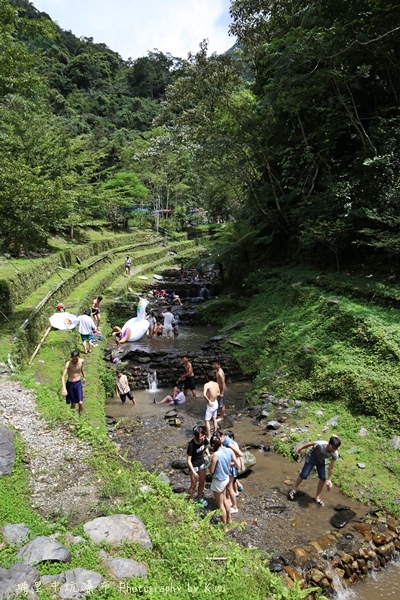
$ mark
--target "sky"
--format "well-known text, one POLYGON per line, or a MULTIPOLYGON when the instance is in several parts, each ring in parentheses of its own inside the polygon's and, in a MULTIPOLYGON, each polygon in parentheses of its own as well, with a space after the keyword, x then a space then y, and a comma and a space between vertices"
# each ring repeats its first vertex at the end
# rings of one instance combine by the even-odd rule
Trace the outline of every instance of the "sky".
POLYGON ((39 11, 45 12, 64 30, 69 30, 78 37, 92 37, 95 43, 104 43, 112 50, 119 53, 123 59, 134 59, 145 55, 156 48, 164 53, 169 53, 176 57, 186 58, 189 52, 196 53, 200 43, 206 37, 209 41, 209 51, 220 53, 224 52, 234 45, 235 40, 228 35, 230 0, 30 0, 39 11))

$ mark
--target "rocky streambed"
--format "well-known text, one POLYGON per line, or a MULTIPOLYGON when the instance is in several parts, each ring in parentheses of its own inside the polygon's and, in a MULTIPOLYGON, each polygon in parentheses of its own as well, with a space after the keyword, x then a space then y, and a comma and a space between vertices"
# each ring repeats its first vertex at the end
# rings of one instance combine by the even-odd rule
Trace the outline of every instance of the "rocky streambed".
MULTIPOLYGON (((395 556, 400 547, 400 526, 390 516, 378 511, 371 512, 370 507, 347 498, 336 488, 324 495, 325 507, 318 507, 313 500, 317 479, 311 478, 303 484, 295 502, 289 502, 287 495, 299 470, 299 465, 284 458, 273 450, 275 436, 285 437, 294 425, 287 412, 296 412, 296 407, 285 402, 273 399, 258 407, 247 409, 243 407, 243 386, 231 384, 227 417, 221 426, 232 428, 242 449, 249 449, 256 458, 256 465, 240 478, 244 488, 238 499, 239 512, 233 515, 234 525, 228 535, 242 545, 264 550, 271 570, 283 573, 290 586, 297 580, 305 579, 308 585, 318 585, 328 593, 338 591, 341 587, 353 584, 370 573, 381 569, 395 556), (272 412, 275 419, 269 420, 272 412)), ((153 404, 153 395, 143 392, 136 395, 138 406, 121 406, 117 399, 110 399, 107 405, 107 419, 109 435, 128 455, 130 460, 139 460, 146 469, 155 472, 178 493, 186 493, 189 483, 188 471, 181 468, 185 464, 187 443, 192 438, 192 427, 203 422, 204 402, 202 398, 189 398, 180 410, 171 414, 171 408, 153 404)), ((216 509, 212 492, 206 489, 208 507, 198 509, 203 516, 216 509)))

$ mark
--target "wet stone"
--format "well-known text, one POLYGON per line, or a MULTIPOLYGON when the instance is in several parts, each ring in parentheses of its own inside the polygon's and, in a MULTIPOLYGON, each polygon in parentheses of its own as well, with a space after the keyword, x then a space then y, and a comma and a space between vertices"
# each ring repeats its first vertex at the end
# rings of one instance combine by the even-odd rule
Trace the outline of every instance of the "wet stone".
POLYGON ((330 520, 330 522, 333 526, 337 528, 341 528, 345 526, 348 522, 356 516, 355 512, 351 510, 341 510, 336 513, 330 520))
POLYGON ((280 554, 279 558, 284 564, 285 565, 290 565, 294 563, 295 559, 295 554, 292 552, 287 552, 280 554))
POLYGON ((269 563, 268 567, 270 571, 275 573, 279 573, 283 571, 284 565, 279 559, 272 559, 269 563))

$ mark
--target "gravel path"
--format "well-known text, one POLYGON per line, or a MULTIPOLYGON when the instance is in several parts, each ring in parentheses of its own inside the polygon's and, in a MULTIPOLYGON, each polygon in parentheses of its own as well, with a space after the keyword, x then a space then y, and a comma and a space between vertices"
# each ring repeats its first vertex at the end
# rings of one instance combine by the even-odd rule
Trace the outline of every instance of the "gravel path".
POLYGON ((65 425, 52 425, 39 416, 36 407, 35 397, 32 392, 23 388, 20 383, 11 380, 5 371, 0 376, 0 422, 4 425, 15 429, 23 441, 25 453, 23 460, 29 472, 30 505, 46 518, 55 519, 66 515, 74 523, 80 522, 93 512, 98 502, 94 476, 86 460, 90 453, 90 446, 76 438, 65 425))

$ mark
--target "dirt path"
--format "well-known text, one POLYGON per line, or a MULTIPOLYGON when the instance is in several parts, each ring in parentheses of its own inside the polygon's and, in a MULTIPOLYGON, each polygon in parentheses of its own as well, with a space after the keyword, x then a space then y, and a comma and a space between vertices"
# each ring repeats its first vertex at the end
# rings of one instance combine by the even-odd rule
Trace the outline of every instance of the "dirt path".
POLYGON ((94 476, 86 460, 90 453, 89 445, 79 440, 72 434, 67 425, 51 425, 39 416, 36 406, 34 393, 24 389, 20 383, 11 380, 7 373, 3 372, 0 377, 0 422, 7 427, 13 427, 21 438, 24 444, 25 455, 23 459, 29 473, 30 505, 46 518, 51 520, 66 516, 75 524, 94 514, 98 499, 94 476))

